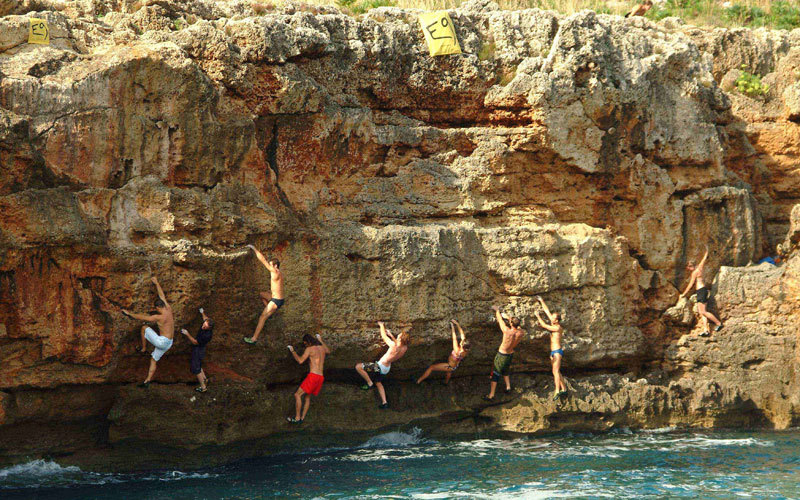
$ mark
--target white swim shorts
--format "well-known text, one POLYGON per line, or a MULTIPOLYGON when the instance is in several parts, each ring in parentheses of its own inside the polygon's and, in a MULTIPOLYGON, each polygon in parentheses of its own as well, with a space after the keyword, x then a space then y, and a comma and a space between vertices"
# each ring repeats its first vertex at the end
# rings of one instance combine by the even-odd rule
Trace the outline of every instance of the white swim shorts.
POLYGON ((155 348, 152 353, 152 357, 155 361, 159 361, 165 352, 170 349, 173 344, 173 340, 157 334, 152 328, 148 327, 145 330, 145 339, 152 344, 155 348))

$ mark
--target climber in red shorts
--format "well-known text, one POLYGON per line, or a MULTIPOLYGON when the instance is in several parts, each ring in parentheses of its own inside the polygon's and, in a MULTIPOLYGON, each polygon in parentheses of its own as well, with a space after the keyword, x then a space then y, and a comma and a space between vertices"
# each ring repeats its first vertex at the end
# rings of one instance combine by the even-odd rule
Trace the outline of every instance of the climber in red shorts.
POLYGON ((296 402, 296 413, 295 417, 287 417, 287 421, 294 424, 299 424, 303 422, 309 409, 311 396, 315 396, 319 394, 324 381, 323 370, 325 356, 330 353, 330 349, 322 340, 318 333, 315 338, 307 334, 302 338, 305 348, 304 352, 301 356, 296 353, 291 345, 287 346, 296 361, 300 364, 304 363, 308 358, 310 365, 310 371, 294 395, 296 402), (302 401, 303 395, 305 395, 305 406, 302 401))

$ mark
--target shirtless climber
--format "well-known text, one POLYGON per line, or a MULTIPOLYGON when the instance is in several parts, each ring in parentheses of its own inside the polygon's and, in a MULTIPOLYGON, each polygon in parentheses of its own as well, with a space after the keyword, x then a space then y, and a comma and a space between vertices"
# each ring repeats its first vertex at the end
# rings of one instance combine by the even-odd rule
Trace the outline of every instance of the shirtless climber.
POLYGON ((704 268, 709 252, 707 244, 705 248, 705 253, 698 265, 695 267, 690 261, 685 268, 691 272, 689 284, 681 295, 681 297, 687 296, 691 290, 692 286, 696 283, 697 291, 696 289, 698 309, 703 318, 704 331, 700 334, 704 336, 710 335, 708 320, 711 320, 716 326, 714 330, 717 333, 723 326, 719 319, 711 313, 707 311, 707 304, 709 300, 710 292, 704 281, 703 276, 704 268))
POLYGON ((377 388, 381 400, 380 409, 388 409, 388 404, 384 387, 382 382, 391 369, 392 363, 398 361, 407 352, 410 341, 410 337, 408 332, 401 332, 395 339, 390 330, 386 328, 384 322, 380 321, 378 323, 382 339, 390 347, 378 362, 368 362, 355 364, 355 368, 359 375, 365 380, 366 384, 360 387, 364 390, 370 390, 373 386, 377 388))
POLYGON ((309 373, 300 386, 294 394, 296 405, 296 412, 295 417, 287 417, 287 421, 294 424, 299 424, 303 422, 309 409, 311 397, 319 394, 324 381, 323 371, 325 358, 330 351, 327 345, 323 342, 320 334, 316 334, 316 339, 307 334, 303 338, 303 343, 305 347, 303 354, 299 356, 291 345, 287 346, 292 355, 299 364, 304 363, 308 358, 310 366, 309 373), (305 404, 303 407, 302 400, 304 394, 305 396, 305 404))
POLYGON ((258 259, 267 269, 270 273, 271 280, 270 287, 270 295, 263 291, 259 295, 265 307, 261 314, 256 328, 252 337, 244 337, 243 341, 251 345, 256 343, 267 319, 268 319, 284 305, 284 292, 282 272, 280 270, 280 261, 276 258, 272 258, 268 260, 251 244, 246 246, 254 251, 258 259))
POLYGON ((537 296, 537 298, 550 322, 550 325, 543 321, 538 311, 534 312, 540 326, 550 332, 550 357, 555 388, 553 398, 555 400, 567 394, 567 389, 560 372, 561 363, 563 358, 563 351, 561 342, 563 334, 563 328, 560 323, 561 318, 560 313, 551 313, 543 299, 537 296))
POLYGON ((147 388, 152 380, 157 367, 157 363, 166 351, 170 349, 173 343, 174 329, 174 320, 172 308, 167 301, 164 293, 156 277, 152 277, 151 280, 156 287, 159 298, 155 302, 157 313, 152 315, 132 313, 123 308, 122 313, 131 318, 149 322, 156 322, 158 326, 160 334, 157 334, 153 329, 146 325, 141 326, 141 339, 142 345, 140 352, 146 355, 146 341, 150 342, 154 347, 147 377, 143 383, 139 384, 139 387, 147 388))
POLYGON ((497 354, 494 359, 492 371, 490 375, 490 390, 489 394, 484 396, 484 400, 491 401, 494 399, 497 384, 502 375, 506 386, 505 393, 511 392, 510 375, 510 367, 514 350, 524 336, 524 331, 519 328, 520 324, 520 320, 516 317, 511 317, 507 326, 498 306, 491 306, 495 313, 497 322, 503 334, 503 338, 497 354))

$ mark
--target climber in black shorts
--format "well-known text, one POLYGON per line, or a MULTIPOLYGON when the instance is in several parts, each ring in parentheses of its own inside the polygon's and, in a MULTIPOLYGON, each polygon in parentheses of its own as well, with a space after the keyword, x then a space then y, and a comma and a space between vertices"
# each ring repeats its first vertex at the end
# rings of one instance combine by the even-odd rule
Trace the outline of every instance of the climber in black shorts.
POLYGON ((705 284, 703 277, 704 268, 709 252, 707 245, 704 256, 696 267, 690 262, 685 268, 691 272, 689 284, 681 295, 681 297, 687 296, 691 290, 692 286, 696 283, 697 290, 696 293, 699 313, 703 316, 704 328, 702 335, 710 335, 708 321, 711 320, 716 326, 714 331, 716 332, 722 329, 722 324, 718 318, 711 313, 707 311, 707 304, 709 300, 710 294, 709 288, 705 284))

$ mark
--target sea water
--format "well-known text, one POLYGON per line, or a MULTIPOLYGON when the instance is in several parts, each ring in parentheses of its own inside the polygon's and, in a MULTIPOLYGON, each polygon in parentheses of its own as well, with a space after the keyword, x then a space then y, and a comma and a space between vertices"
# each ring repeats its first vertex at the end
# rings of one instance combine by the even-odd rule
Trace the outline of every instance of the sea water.
POLYGON ((569 434, 542 438, 448 440, 431 440, 418 431, 381 433, 356 447, 304 450, 289 454, 279 454, 200 471, 162 470, 139 474, 101 474, 40 460, 0 470, 0 498, 108 499, 329 498, 385 499, 390 498, 437 499, 462 498, 494 499, 511 498, 800 498, 800 431, 774 432, 718 432, 688 433, 666 430, 655 432, 620 432, 598 435, 569 434))

